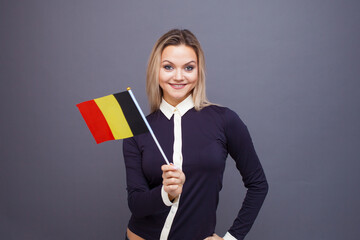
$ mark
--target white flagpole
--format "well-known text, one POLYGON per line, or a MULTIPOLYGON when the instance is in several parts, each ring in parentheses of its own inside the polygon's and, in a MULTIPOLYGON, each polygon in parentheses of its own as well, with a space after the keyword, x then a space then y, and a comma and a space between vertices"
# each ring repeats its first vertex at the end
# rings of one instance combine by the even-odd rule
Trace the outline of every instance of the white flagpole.
POLYGON ((154 140, 164 159, 169 166, 170 164, 157 139, 152 129, 143 113, 138 103, 135 98, 135 97, 132 92, 130 87, 128 87, 127 90, 129 93, 134 102, 142 117, 146 125, 154 140))

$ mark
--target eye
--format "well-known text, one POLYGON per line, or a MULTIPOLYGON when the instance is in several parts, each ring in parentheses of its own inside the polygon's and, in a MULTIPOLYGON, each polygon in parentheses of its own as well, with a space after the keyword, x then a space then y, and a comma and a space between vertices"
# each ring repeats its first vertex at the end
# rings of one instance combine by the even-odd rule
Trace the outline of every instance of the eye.
POLYGON ((166 70, 172 70, 173 68, 173 67, 169 65, 166 65, 162 67, 166 70))
POLYGON ((194 68, 194 66, 188 66, 184 69, 187 71, 192 71, 194 68))

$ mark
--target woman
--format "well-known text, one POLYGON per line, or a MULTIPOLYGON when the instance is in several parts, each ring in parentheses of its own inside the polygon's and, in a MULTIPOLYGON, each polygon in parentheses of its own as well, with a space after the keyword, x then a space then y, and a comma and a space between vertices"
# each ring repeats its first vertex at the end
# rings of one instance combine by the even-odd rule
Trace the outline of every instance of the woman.
MULTIPOLYGON (((261 165, 255 151, 247 128, 237 115, 229 109, 212 104, 207 100, 205 93, 205 68, 204 55, 198 40, 190 31, 174 29, 163 35, 156 43, 150 56, 147 72, 147 92, 151 109, 151 113, 147 118, 167 157, 173 161, 173 165, 166 165, 150 134, 143 134, 124 140, 123 149, 127 178, 128 202, 132 215, 128 225, 127 234, 128 239, 133 240, 145 239, 149 240, 166 239, 206 240, 215 239, 243 239, 250 229, 260 209, 269 188, 261 165), (237 168, 242 176, 244 184, 248 189, 241 208, 232 226, 223 238, 214 233, 216 221, 216 211, 226 160, 228 153, 235 160, 237 168)), ((241 202, 239 198, 239 208, 241 202)))

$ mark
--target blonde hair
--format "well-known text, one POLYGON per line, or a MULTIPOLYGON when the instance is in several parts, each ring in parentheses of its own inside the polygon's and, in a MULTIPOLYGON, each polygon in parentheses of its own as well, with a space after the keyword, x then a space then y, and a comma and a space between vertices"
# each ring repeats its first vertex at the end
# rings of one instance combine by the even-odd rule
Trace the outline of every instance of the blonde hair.
POLYGON ((163 51, 167 46, 174 45, 174 46, 183 45, 191 47, 195 51, 198 61, 198 79, 197 83, 192 92, 192 95, 195 109, 198 111, 207 106, 212 104, 207 100, 206 94, 205 83, 205 61, 204 54, 199 42, 193 33, 186 29, 182 30, 178 29, 174 29, 169 31, 159 38, 155 44, 150 55, 147 68, 146 90, 150 106, 150 111, 151 113, 159 109, 161 101, 163 96, 163 92, 159 84, 159 74, 161 63, 161 55, 163 51))

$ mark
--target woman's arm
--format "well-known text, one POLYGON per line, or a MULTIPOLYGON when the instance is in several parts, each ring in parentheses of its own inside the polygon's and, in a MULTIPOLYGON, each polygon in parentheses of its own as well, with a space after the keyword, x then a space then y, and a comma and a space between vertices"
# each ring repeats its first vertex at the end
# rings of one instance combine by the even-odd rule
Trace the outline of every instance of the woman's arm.
POLYGON ((128 203, 130 211, 137 217, 142 217, 151 215, 163 212, 168 210, 168 206, 163 201, 161 193, 162 185, 150 189, 149 185, 143 173, 142 166, 141 152, 134 138, 129 138, 123 140, 123 153, 125 162, 126 170, 127 187, 128 195, 128 203))
POLYGON ((254 148, 253 143, 248 130, 245 124, 241 120, 236 113, 228 109, 226 116, 226 127, 225 131, 227 139, 227 146, 230 156, 235 160, 237 169, 238 169, 242 177, 244 185, 247 189, 247 192, 237 217, 228 232, 237 239, 243 239, 251 228, 259 212, 268 191, 268 184, 262 167, 254 148))

